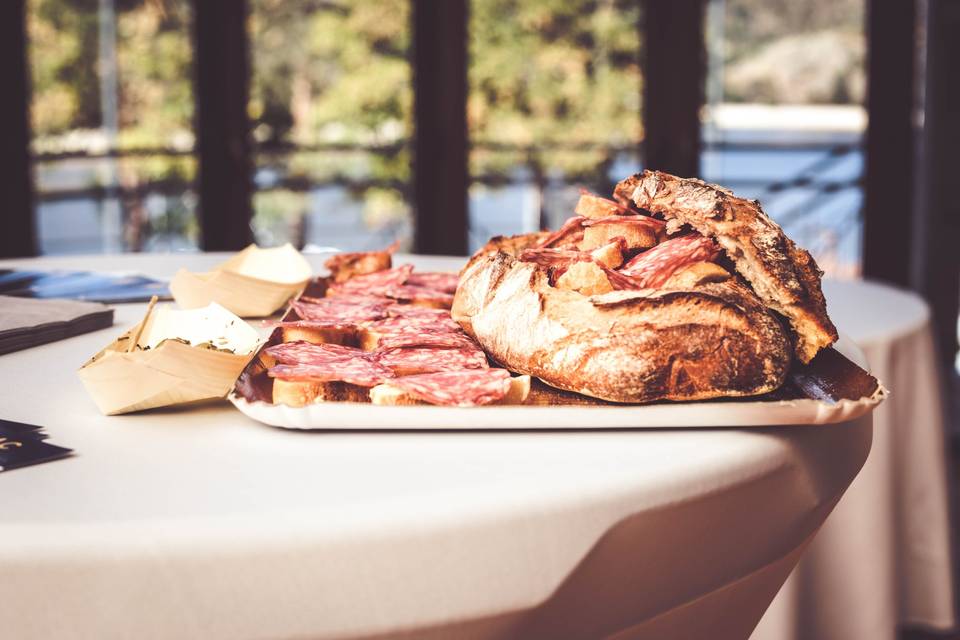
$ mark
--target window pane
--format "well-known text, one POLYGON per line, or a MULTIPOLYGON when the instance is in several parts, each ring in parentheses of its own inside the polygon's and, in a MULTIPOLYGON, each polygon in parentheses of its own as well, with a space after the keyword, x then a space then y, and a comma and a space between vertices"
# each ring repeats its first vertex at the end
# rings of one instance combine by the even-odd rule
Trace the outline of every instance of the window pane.
POLYGON ((29 56, 33 87, 31 108, 37 191, 37 220, 41 253, 81 253, 109 251, 169 250, 196 247, 197 232, 193 187, 195 164, 193 158, 190 19, 188 0, 124 0, 28 0, 29 56))
POLYGON ((318 3, 310 0, 253 0, 250 27, 254 73, 250 109, 257 145, 255 182, 258 192, 254 199, 254 233, 259 243, 272 244, 289 241, 299 245, 333 246, 350 250, 380 247, 398 238, 409 243, 412 231, 409 197, 409 138, 412 98, 407 53, 409 33, 409 9, 407 1, 318 3))
POLYGON ((707 180, 718 182, 749 198, 760 198, 766 210, 796 242, 810 250, 828 275, 847 278, 859 274, 861 254, 862 157, 860 145, 867 118, 862 106, 865 86, 864 0, 838 0, 806 2, 739 0, 713 0, 709 6, 707 27, 710 64, 707 93, 709 105, 704 120, 705 147, 701 170, 707 180))
POLYGON ((470 245, 473 250, 493 235, 526 232, 557 225, 572 213, 580 185, 609 194, 615 181, 638 169, 639 159, 637 151, 641 138, 641 82, 638 2, 475 0, 471 3, 468 117, 471 140, 470 245))

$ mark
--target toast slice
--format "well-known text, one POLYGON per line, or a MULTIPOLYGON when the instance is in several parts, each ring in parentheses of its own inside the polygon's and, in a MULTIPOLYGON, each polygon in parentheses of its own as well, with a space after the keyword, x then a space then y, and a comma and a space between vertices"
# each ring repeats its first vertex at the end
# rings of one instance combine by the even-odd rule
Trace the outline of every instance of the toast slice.
POLYGON ((273 382, 273 392, 272 399, 274 404, 282 404, 292 407, 300 407, 323 402, 369 402, 369 388, 338 381, 320 381, 286 380, 277 377, 273 382))
MULTIPOLYGON (((393 406, 410 405, 421 405, 428 404, 407 393, 401 389, 387 382, 376 386, 370 389, 369 398, 374 405, 389 405, 393 406)), ((506 395, 501 399, 491 404, 499 405, 524 404, 530 392, 531 384, 531 376, 523 375, 511 378, 511 385, 506 395)))
POLYGON ((809 253, 798 247, 762 209, 758 201, 740 198, 724 188, 691 178, 682 178, 658 171, 643 171, 620 182, 615 189, 615 197, 631 201, 638 207, 663 216, 668 221, 668 229, 675 229, 686 223, 703 235, 714 238, 733 262, 737 270, 749 283, 765 305, 786 317, 796 335, 795 354, 802 362, 807 363, 823 348, 828 347, 838 339, 837 331, 827 314, 825 300, 821 290, 821 271, 809 253))

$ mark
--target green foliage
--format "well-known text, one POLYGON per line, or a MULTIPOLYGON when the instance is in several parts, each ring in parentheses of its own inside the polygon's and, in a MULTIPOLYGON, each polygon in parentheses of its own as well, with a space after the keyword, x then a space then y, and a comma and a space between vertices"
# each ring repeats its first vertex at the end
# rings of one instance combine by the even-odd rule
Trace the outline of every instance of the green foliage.
POLYGON ((862 102, 865 88, 864 0, 726 0, 723 29, 724 99, 731 102, 758 102, 776 104, 821 103, 856 104, 862 102))
POLYGON ((40 135, 63 133, 72 129, 98 127, 101 121, 96 63, 98 46, 96 0, 30 0, 28 6, 28 31, 30 39, 29 55, 34 95, 32 115, 34 133, 40 135))
MULTIPOLYGON (((487 142, 534 147, 559 143, 566 145, 606 143, 619 147, 638 143, 642 137, 640 113, 641 81, 638 29, 640 2, 612 0, 541 0, 536 2, 517 0, 477 0, 471 4, 469 123, 474 144, 487 142)), ((538 169, 558 169, 566 173, 591 174, 610 159, 600 152, 562 153, 549 149, 535 151, 528 159, 538 169)), ((512 152, 474 152, 472 171, 476 173, 502 174, 518 159, 512 152)))
POLYGON ((324 142, 371 144, 391 143, 409 137, 412 101, 409 66, 407 61, 408 3, 404 0, 390 0, 372 3, 358 0, 342 0, 336 3, 292 2, 281 0, 253 0, 250 25, 254 72, 250 110, 258 140, 292 141, 301 144, 324 142))
MULTIPOLYGON (((116 43, 121 147, 171 144, 171 136, 189 134, 193 112, 191 65, 192 56, 189 34, 189 6, 187 0, 121 0, 116 3, 116 43)), ((32 114, 34 135, 40 138, 101 127, 97 0, 28 0, 29 55, 33 90, 32 114)))

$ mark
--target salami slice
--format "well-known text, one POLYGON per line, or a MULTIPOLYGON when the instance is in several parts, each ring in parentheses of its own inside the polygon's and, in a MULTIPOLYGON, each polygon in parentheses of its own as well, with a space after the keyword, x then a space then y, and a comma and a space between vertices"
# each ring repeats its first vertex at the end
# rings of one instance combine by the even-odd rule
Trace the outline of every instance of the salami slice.
POLYGON ((266 348, 264 352, 276 359, 278 363, 287 365, 300 364, 327 364, 351 361, 356 358, 365 359, 370 359, 370 354, 356 348, 334 344, 315 344, 302 341, 296 341, 277 344, 266 348))
POLYGON ((598 218, 588 219, 582 222, 584 227, 595 226, 609 224, 624 224, 631 225, 646 226, 656 230, 661 230, 666 226, 666 222, 646 215, 635 214, 633 215, 615 215, 598 218))
POLYGON ((333 319, 350 322, 372 321, 387 317, 386 309, 391 302, 379 303, 346 303, 338 302, 336 298, 326 298, 313 302, 306 302, 299 300, 291 301, 291 307, 302 320, 318 320, 325 321, 333 319))
POLYGON ((397 374, 402 375, 469 369, 488 368, 489 364, 483 351, 477 348, 472 349, 425 347, 427 346, 381 350, 375 351, 375 362, 393 371, 397 374))
POLYGON ((377 321, 362 323, 364 329, 379 333, 416 332, 427 329, 445 329, 455 331, 460 329, 459 325, 450 317, 449 312, 442 310, 444 314, 437 314, 433 317, 425 316, 418 317, 406 316, 396 316, 377 321))
POLYGON ((406 284, 389 287, 384 289, 384 293, 387 297, 406 302, 414 303, 419 302, 435 304, 450 308, 453 302, 453 295, 445 292, 414 285, 406 284))
POLYGON ((539 248, 546 248, 558 246, 565 246, 578 243, 583 237, 583 222, 587 219, 583 216, 573 216, 566 221, 558 230, 552 233, 541 241, 537 246, 539 248))
POLYGON ((455 293, 458 285, 458 274, 454 273, 438 272, 415 272, 410 275, 405 284, 424 288, 451 294, 455 293))
POLYGON ((382 350, 415 347, 453 348, 471 351, 476 351, 480 349, 475 341, 462 331, 453 331, 433 329, 422 329, 417 332, 404 332, 388 334, 380 339, 377 346, 382 350))
MULTIPOLYGON (((422 320, 429 322, 435 321, 443 323, 452 322, 449 310, 411 305, 407 304, 395 304, 387 308, 387 313, 388 317, 405 318, 415 322, 422 320)), ((455 327, 457 323, 453 323, 455 327)))
POLYGON ((310 320, 303 320, 289 321, 278 323, 277 327, 287 327, 307 329, 351 330, 357 328, 357 323, 340 319, 333 316, 318 318, 310 320))
POLYGON ((610 283, 617 288, 659 288, 677 271, 695 262, 714 260, 721 250, 713 239, 697 235, 689 235, 665 241, 628 261, 619 271, 620 276, 626 276, 629 280, 618 278, 616 283, 612 278, 610 283), (622 286, 630 281, 633 286, 622 286))
POLYGON ((502 399, 508 392, 511 385, 509 372, 503 369, 474 369, 407 376, 396 378, 390 381, 391 385, 399 388, 422 401, 436 405, 459 406, 474 406, 487 404, 502 399))
POLYGON ((361 358, 357 358, 349 361, 308 364, 279 364, 267 370, 270 377, 293 381, 334 382, 340 381, 364 387, 371 387, 381 383, 393 377, 392 372, 372 360, 361 358))
POLYGON ((571 249, 541 248, 524 249, 520 254, 519 260, 525 262, 531 262, 542 266, 549 267, 558 266, 565 267, 575 262, 588 261, 592 259, 589 253, 571 249))
POLYGON ((344 282, 332 284, 327 291, 327 297, 336 296, 345 293, 367 295, 383 295, 386 290, 403 284, 411 274, 413 266, 408 264, 391 269, 356 276, 344 282))
POLYGON ((342 305, 347 304, 378 304, 389 305, 394 303, 394 300, 381 295, 357 293, 344 293, 334 296, 321 298, 306 296, 302 296, 298 299, 303 302, 314 304, 342 305))

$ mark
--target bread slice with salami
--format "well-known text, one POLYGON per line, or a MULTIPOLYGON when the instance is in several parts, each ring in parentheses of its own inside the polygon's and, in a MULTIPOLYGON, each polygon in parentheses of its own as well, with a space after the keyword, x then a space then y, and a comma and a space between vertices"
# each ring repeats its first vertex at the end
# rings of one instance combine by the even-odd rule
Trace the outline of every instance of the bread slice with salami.
POLYGON ((272 403, 295 407, 327 402, 364 402, 378 404, 432 404, 458 406, 523 403, 530 389, 529 377, 515 376, 503 369, 491 367, 485 351, 453 321, 448 310, 458 283, 457 273, 415 272, 412 265, 392 266, 391 250, 366 254, 348 254, 326 261, 331 276, 314 283, 305 295, 293 300, 249 372, 258 378, 272 403))

